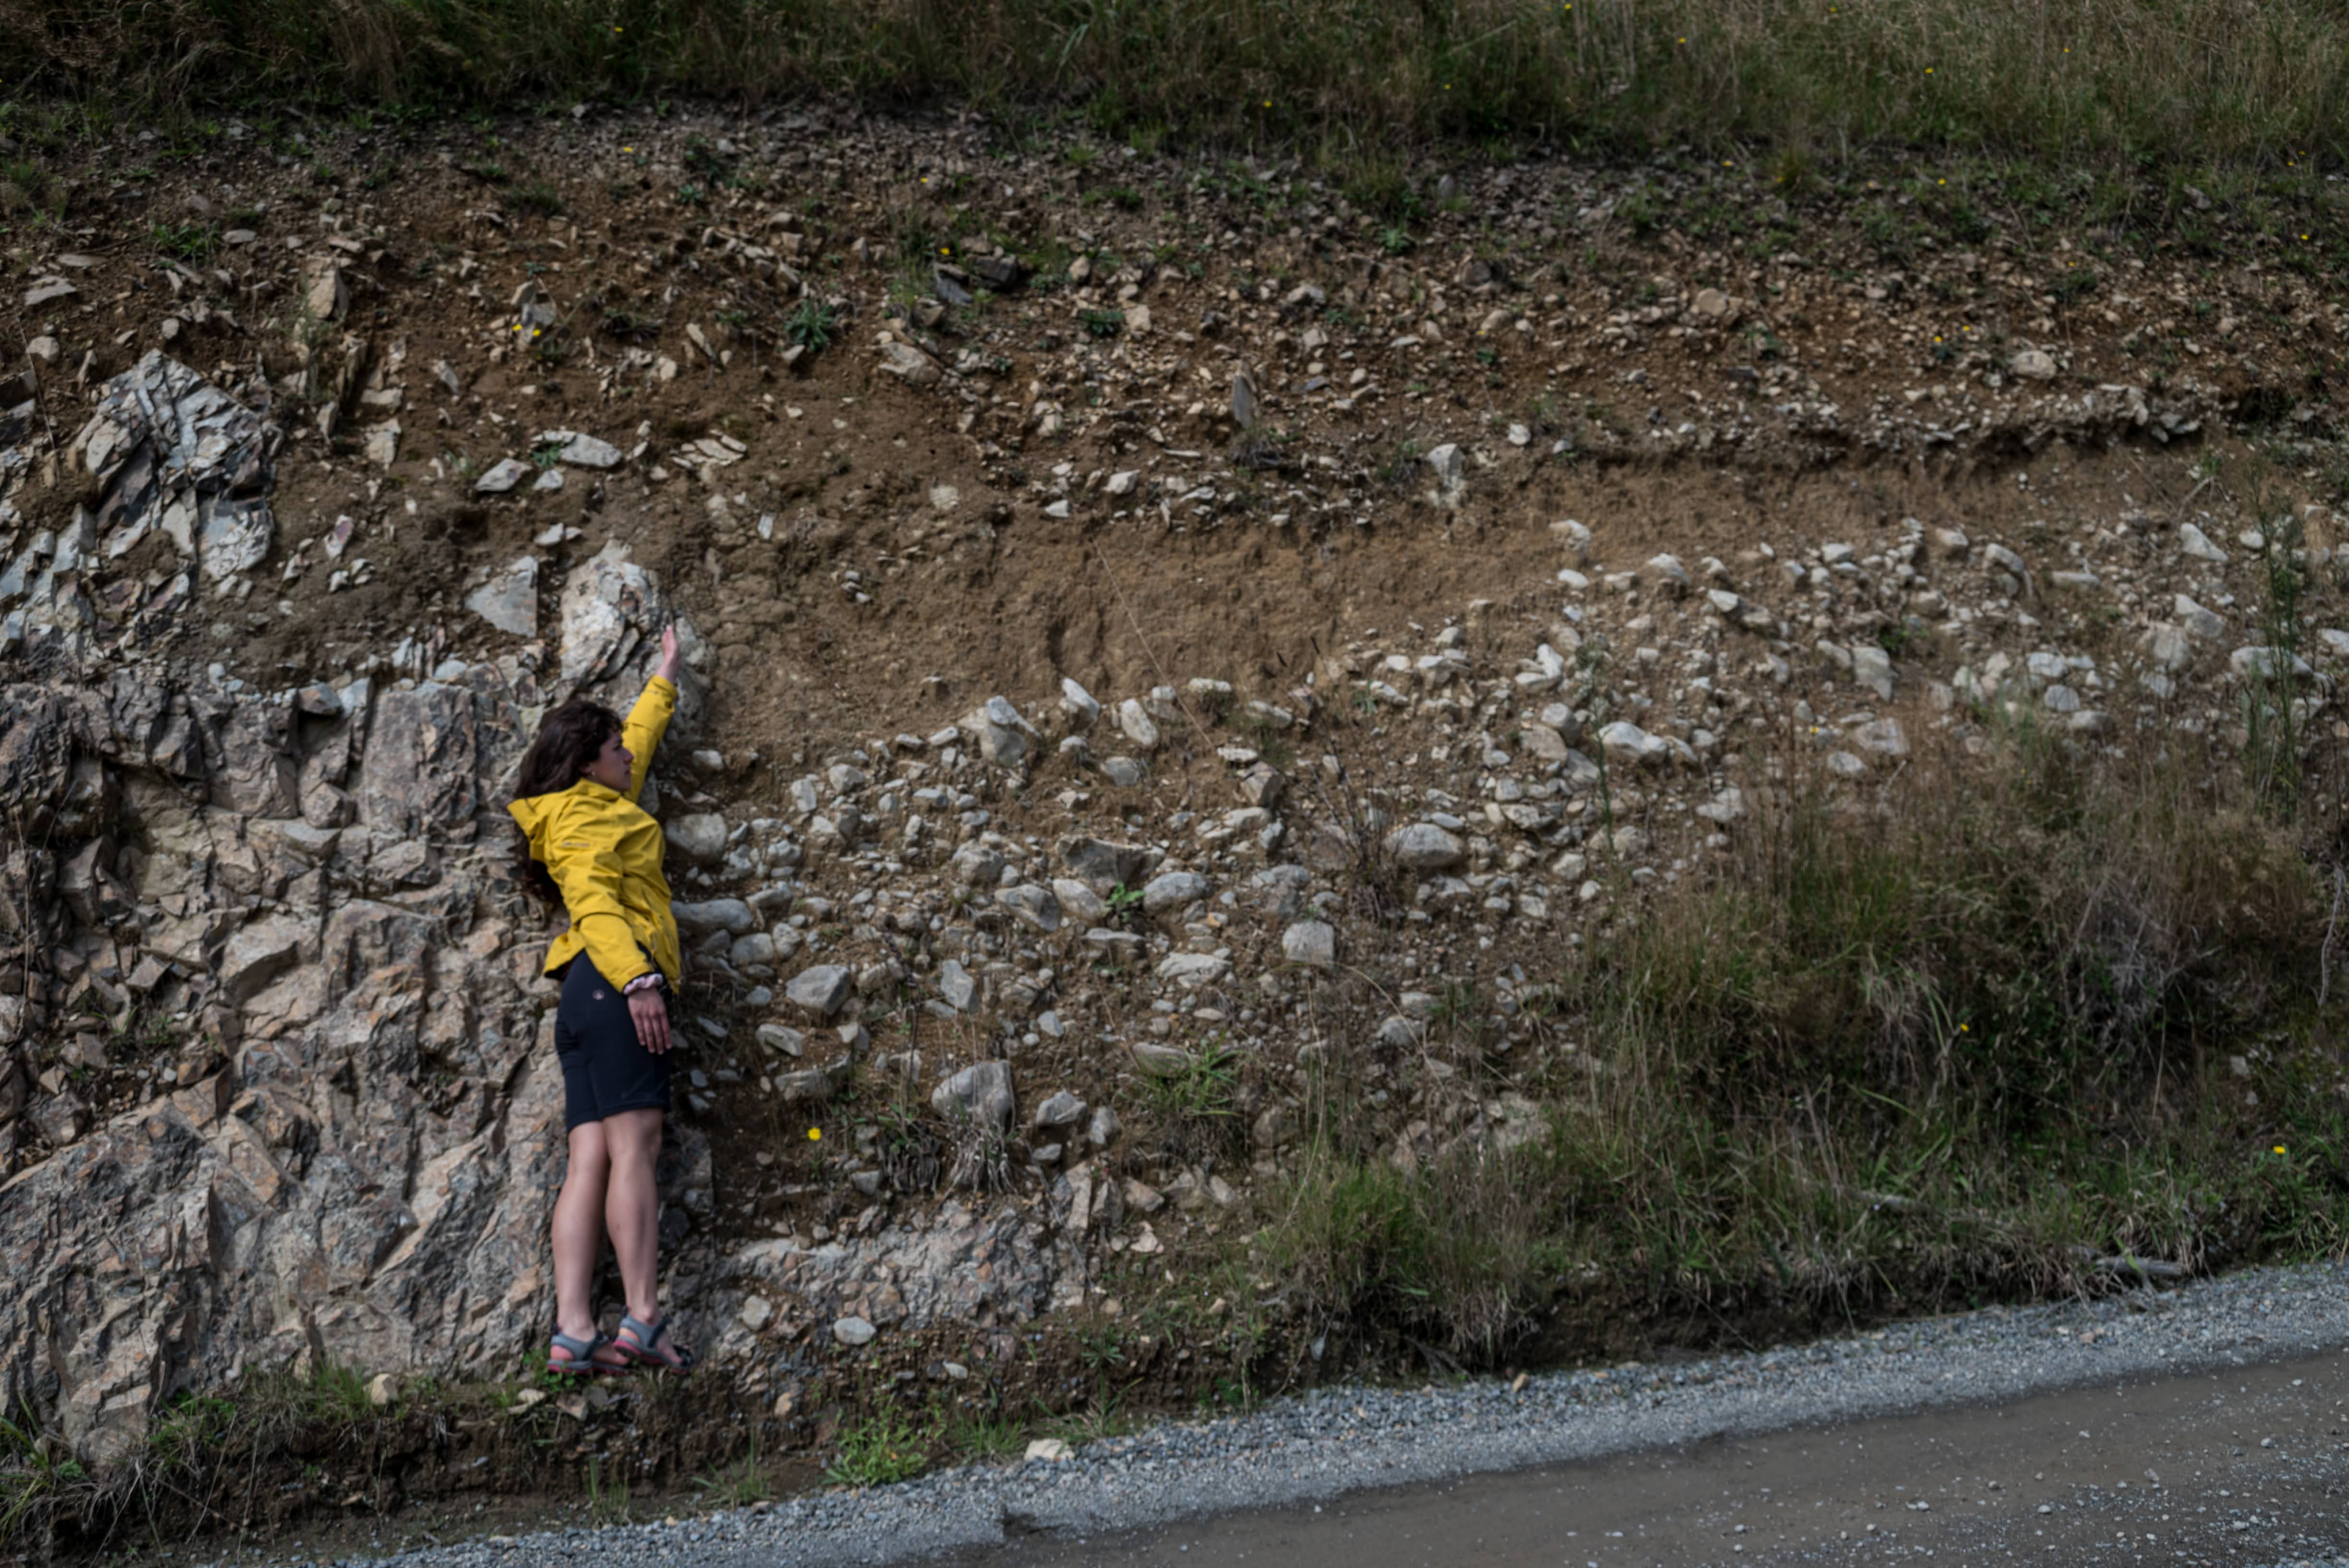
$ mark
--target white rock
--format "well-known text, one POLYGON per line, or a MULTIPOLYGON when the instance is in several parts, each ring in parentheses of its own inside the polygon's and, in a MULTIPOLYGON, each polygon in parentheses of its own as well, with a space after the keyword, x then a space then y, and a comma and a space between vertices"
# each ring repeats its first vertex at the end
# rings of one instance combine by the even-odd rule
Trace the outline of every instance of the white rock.
POLYGON ((1158 727, 1139 700, 1128 697, 1120 703, 1117 709, 1118 728, 1132 743, 1143 751, 1154 751, 1160 744, 1161 738, 1158 727))
MULTIPOLYGON (((2283 671, 2285 655, 2283 650, 2263 646, 2245 646, 2235 649, 2230 655, 2230 671, 2239 678, 2273 679, 2283 671)), ((2291 673, 2296 677, 2306 677, 2314 675, 2313 667, 2296 655, 2291 655, 2291 673)))
POLYGON ((1894 667, 1890 656, 1880 645, 1871 643, 1859 643, 1852 645, 1849 651, 1854 682, 1872 691, 1882 700, 1891 700, 1895 683, 1894 667))
POLYGON ((1895 759, 1907 757, 1911 749, 1899 718, 1888 717, 1874 720, 1858 727, 1853 734, 1854 743, 1863 749, 1888 759, 1895 759))
POLYGON ((743 936, 757 930, 758 916, 748 903, 739 898, 725 897, 705 901, 674 901, 670 909, 682 936, 696 937, 721 930, 733 936, 743 936))
POLYGON ((1033 742, 1041 737, 1008 699, 997 695, 958 719, 957 727, 976 745, 984 759, 1008 768, 1016 767, 1028 755, 1033 742))
POLYGON ((2177 529, 2179 552, 2189 558, 2223 565, 2230 559, 2225 552, 2210 541, 2207 534, 2193 522, 2181 522, 2177 529))
POLYGON ((913 387, 926 387, 940 382, 943 374, 936 361, 914 345, 894 340, 881 347, 880 372, 895 377, 913 387))
POLYGON ((1221 982, 1231 974, 1231 965, 1228 961, 1208 954, 1177 953, 1167 957, 1157 965, 1154 972, 1157 979, 1173 983, 1188 989, 1221 982))
POLYGON ((1143 907, 1145 913, 1154 919, 1174 915, 1207 898, 1212 891, 1212 885, 1205 875, 1188 872, 1172 872, 1152 878, 1143 887, 1143 907))
POLYGON ((725 817, 713 811, 679 816, 665 824, 664 834, 668 845, 688 861, 698 865, 715 864, 724 857, 729 830, 725 817))
POLYGON ((1662 738, 1651 734, 1627 720, 1615 720, 1602 727, 1599 734, 1599 744, 1609 757, 1619 761, 1645 765, 1660 764, 1673 755, 1672 748, 1662 738))
POLYGON ((1081 728, 1090 728, 1099 720, 1102 706, 1073 677, 1063 676, 1061 683, 1061 707, 1081 728))
POLYGON ((513 458, 506 458, 500 460, 477 480, 474 489, 479 494, 503 494, 512 490, 534 472, 530 465, 513 458))
POLYGON ((1321 920, 1304 920, 1290 924, 1283 932, 1281 942, 1284 957, 1291 964, 1325 968, 1333 967, 1336 962, 1337 933, 1331 925, 1321 920))
POLYGON ((1454 510, 1459 506, 1465 491, 1464 458, 1457 444, 1445 443, 1430 449, 1425 460, 1435 483, 1427 499, 1444 510, 1454 510))
POLYGON ((1106 902, 1084 882, 1071 878, 1054 878, 1051 882, 1051 892, 1065 919, 1085 927, 1098 925, 1108 913, 1106 902))
POLYGON ((2163 669, 2173 672, 2184 668, 2191 658, 2191 645, 2185 629, 2168 623, 2158 623, 2147 629, 2143 639, 2143 645, 2150 659, 2163 669))
POLYGON ((2178 593, 2174 599, 2174 612, 2178 624, 2188 633, 2206 640, 2216 641, 2225 637, 2227 627, 2223 619, 2186 594, 2178 593))
POLYGON ((1001 890, 996 901, 1023 923, 1037 930, 1047 933, 1058 931, 1063 916, 1061 904, 1050 889, 1033 884, 1021 884, 1001 890))
POLYGON ((957 1012, 968 1014, 977 1008, 979 998, 979 984, 957 959, 946 959, 937 965, 936 981, 941 997, 957 1012))
POLYGON ((557 459, 565 464, 599 469, 616 469, 624 460, 625 453, 615 444, 589 434, 563 430, 540 432, 537 438, 538 446, 561 445, 557 459))
POLYGON ((1016 1114, 1016 1099, 1009 1063, 999 1059, 976 1063, 958 1070, 937 1085, 930 1097, 933 1109, 948 1119, 1001 1133, 1009 1130, 1016 1114))
POLYGON ((819 1018, 828 1018, 839 1009, 852 989, 853 976, 846 967, 835 965, 818 965, 802 971, 790 981, 786 987, 786 997, 809 1016, 819 1018))
POLYGON ((1047 1437, 1031 1439, 1025 1451, 1025 1458, 1029 1460, 1061 1462, 1074 1459, 1074 1451, 1069 1443, 1059 1438, 1047 1437))
POLYGON ((536 636, 538 617, 537 588, 538 562, 534 556, 524 556, 519 558, 464 598, 465 607, 502 632, 524 638, 536 636))
POLYGON ((833 1338, 841 1345, 853 1348, 861 1347, 873 1342, 878 1333, 874 1326, 861 1316, 850 1315, 835 1320, 832 1329, 833 1338))
POLYGON ((363 433, 362 452, 367 460, 379 467, 388 468, 396 462, 403 428, 398 420, 392 420, 366 428, 363 433))
POLYGON ((1387 853, 1403 869, 1416 872, 1441 871, 1457 865, 1466 859, 1466 849, 1452 832, 1433 823, 1421 822, 1403 825, 1390 834, 1383 844, 1387 853))
POLYGON ((1685 593, 1692 584, 1691 577, 1682 562, 1673 555, 1663 553, 1652 557, 1640 567, 1638 576, 1650 587, 1677 598, 1685 593))

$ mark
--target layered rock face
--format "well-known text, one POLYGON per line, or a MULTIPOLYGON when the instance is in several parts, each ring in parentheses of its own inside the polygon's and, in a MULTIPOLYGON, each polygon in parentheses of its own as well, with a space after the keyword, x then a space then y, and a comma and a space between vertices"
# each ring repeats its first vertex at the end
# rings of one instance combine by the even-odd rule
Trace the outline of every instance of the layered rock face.
MULTIPOLYGON (((0 687, 0 804, 10 822, 0 873, 0 1157, 16 1172, 0 1191, 0 1253, 11 1261, 0 1307, 0 1408, 37 1410, 87 1456, 103 1460, 136 1443, 158 1398, 291 1357, 465 1374, 509 1365, 550 1319, 543 1227, 564 1159, 550 988, 537 975, 545 926, 507 877, 502 803, 543 692, 533 655, 264 694, 218 672, 191 680, 130 656, 141 615, 168 615, 207 579, 233 580, 268 554, 272 525, 265 492, 275 432, 185 367, 153 354, 109 387, 65 459, 90 493, 62 537, 43 536, 11 571, 11 641, 27 640, 49 677, 0 687), (139 580, 106 569, 160 531, 185 569, 139 580), (97 639, 129 627, 119 649, 97 639)), ((569 585, 562 686, 615 695, 641 679, 660 588, 619 551, 597 559, 569 585)))
POLYGON ((173 1387, 220 1382, 251 1361, 307 1352, 367 1366, 479 1367, 511 1356, 549 1309, 541 1233, 562 1164, 561 1085, 543 1037, 552 1018, 533 983, 538 944, 501 915, 492 841, 475 819, 510 757, 520 717, 511 690, 432 681, 377 693, 364 680, 281 697, 168 687, 127 673, 95 689, 0 688, 0 786, 26 829, 6 859, 12 1037, 72 1036, 75 1063, 11 1090, 26 1108, 0 1139, 57 1150, 0 1188, 0 1249, 11 1261, 11 1288, 0 1301, 0 1403, 54 1411, 67 1438, 98 1458, 137 1439, 151 1402, 173 1387), (153 1098, 94 1127, 80 1081, 106 1068, 102 1031, 133 1026, 176 1037, 150 1068, 153 1098))

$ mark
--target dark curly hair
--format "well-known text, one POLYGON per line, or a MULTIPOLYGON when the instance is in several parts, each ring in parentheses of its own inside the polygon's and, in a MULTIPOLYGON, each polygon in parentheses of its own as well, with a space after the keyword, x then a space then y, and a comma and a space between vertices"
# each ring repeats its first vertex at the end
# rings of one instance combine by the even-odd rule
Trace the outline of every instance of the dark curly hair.
MULTIPOLYGON (((515 800, 563 791, 576 784, 610 738, 624 731, 621 717, 608 707, 584 699, 574 699, 547 713, 520 764, 515 800)), ((520 837, 515 867, 523 887, 546 903, 561 905, 561 893, 543 863, 532 853, 528 837, 516 827, 520 837)))

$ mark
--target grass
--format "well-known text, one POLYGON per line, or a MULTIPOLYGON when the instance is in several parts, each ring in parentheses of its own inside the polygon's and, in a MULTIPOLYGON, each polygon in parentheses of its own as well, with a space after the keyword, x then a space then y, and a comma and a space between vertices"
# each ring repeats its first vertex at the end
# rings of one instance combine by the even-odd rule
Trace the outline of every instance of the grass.
POLYGON ((221 242, 219 232, 209 224, 190 223, 158 223, 150 228, 150 241, 158 252, 181 261, 198 263, 207 261, 215 253, 221 242))
POLYGON ((529 182, 513 188, 507 193, 506 203, 512 211, 548 218, 559 214, 566 209, 560 192, 552 183, 541 181, 529 182))
POLYGON ((755 1437, 748 1451, 730 1464, 697 1475, 694 1483, 698 1497, 704 1506, 715 1508, 739 1508, 771 1500, 777 1494, 774 1483, 762 1463, 755 1437))
MULTIPOLYGON (((637 0, 611 15, 548 0, 481 0, 460 7, 359 0, 328 11, 286 0, 119 7, 90 0, 0 0, 0 69, 43 90, 181 102, 264 93, 390 105, 517 104, 591 95, 841 93, 887 102, 952 98, 1077 118, 1094 136, 1155 141, 1171 133, 1242 141, 1312 137, 1387 148, 1429 135, 1650 146, 1678 141, 1810 149, 1883 139, 2145 159, 2284 158, 2340 143, 2349 105, 2336 86, 2349 71, 2349 36, 2330 0, 2278 0, 2248 12, 2230 0, 2063 0, 2031 7, 1967 5, 1957 0, 1829 6, 1784 0, 1464 0, 1436 6, 1390 0, 1245 0, 1203 8, 1154 0, 1112 7, 1032 0, 900 0, 878 7, 842 8, 807 0, 637 0)), ((1361 194, 1394 220, 1402 217, 1404 190, 1374 172, 1361 194)), ((701 149, 695 172, 714 180, 723 161, 701 149)))
POLYGON ((306 1373, 288 1367, 251 1374, 229 1390, 209 1395, 181 1394, 157 1410, 140 1448, 97 1473, 85 1470, 57 1438, 0 1418, 0 1546, 47 1540, 61 1527, 93 1542, 111 1541, 117 1531, 151 1520, 160 1509, 187 1508, 209 1522, 226 1490, 245 1477, 238 1463, 254 1464, 298 1448, 326 1430, 347 1436, 391 1414, 375 1408, 358 1369, 331 1363, 306 1373))
MULTIPOLYGON (((1306 1150, 1259 1211, 1248 1265, 1287 1281, 1309 1322, 1386 1357, 1420 1351, 1436 1367, 1495 1366, 1551 1324, 1745 1322, 1795 1334, 1857 1319, 2094 1287, 2101 1258, 2157 1257, 2196 1270, 2349 1253, 2349 1116, 2334 1088, 2344 1060, 2333 1024, 2315 1008, 2330 897, 2316 865, 2334 841, 2323 789, 2279 786, 2275 743, 2114 761, 2023 728, 2005 733, 1990 758, 1938 757, 1884 789, 1881 812, 1792 780, 1785 799, 1739 827, 1730 863, 1658 892, 1527 998, 1543 1016, 1530 1138, 1464 1136, 1400 1169, 1348 1087, 1360 1077, 1337 1040, 1306 1150)), ((1430 1048, 1473 1079, 1494 1043, 1448 1030, 1430 1048)))
POLYGON ((604 1479, 600 1459, 590 1457, 584 1482, 590 1520, 595 1524, 614 1524, 630 1522, 633 1518, 631 1493, 623 1470, 609 1480, 604 1479))
POLYGON ((956 1454, 968 1460, 996 1460, 1020 1456, 1029 1439, 1025 1423, 1005 1413, 973 1412, 958 1417, 949 1427, 947 1442, 956 1454))
POLYGON ((933 1429, 921 1426, 894 1411, 883 1411, 864 1418, 841 1431, 837 1455, 823 1474, 827 1484, 855 1488, 889 1484, 916 1476, 928 1468, 930 1450, 936 1435, 933 1429))
POLYGON ((0 1545, 19 1539, 40 1539, 52 1513, 71 1509, 77 1495, 89 1489, 89 1479, 80 1463, 60 1450, 54 1439, 37 1436, 32 1423, 22 1426, 0 1417, 0 1545))

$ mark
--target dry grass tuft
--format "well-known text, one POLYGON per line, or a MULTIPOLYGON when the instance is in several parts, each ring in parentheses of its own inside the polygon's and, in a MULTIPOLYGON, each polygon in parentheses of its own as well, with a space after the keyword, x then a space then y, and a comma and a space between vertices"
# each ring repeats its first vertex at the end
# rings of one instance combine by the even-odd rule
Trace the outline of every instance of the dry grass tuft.
POLYGON ((165 0, 129 8, 80 0, 0 0, 0 66, 28 90, 82 90, 191 101, 258 89, 398 102, 526 100, 545 94, 701 92, 752 98, 818 91, 897 101, 954 97, 1005 108, 1079 107, 1099 132, 1154 139, 1166 129, 1238 139, 1344 133, 1385 145, 1434 134, 1633 142, 1762 140, 1798 148, 1878 140, 2209 160, 2312 149, 2340 139, 2349 38, 2326 0, 2059 0, 2035 6, 1793 0, 1235 0, 1207 7, 1157 0, 1112 6, 1019 0, 895 0, 856 8, 798 0, 639 0, 601 10, 537 0, 419 7, 396 0, 165 0))

